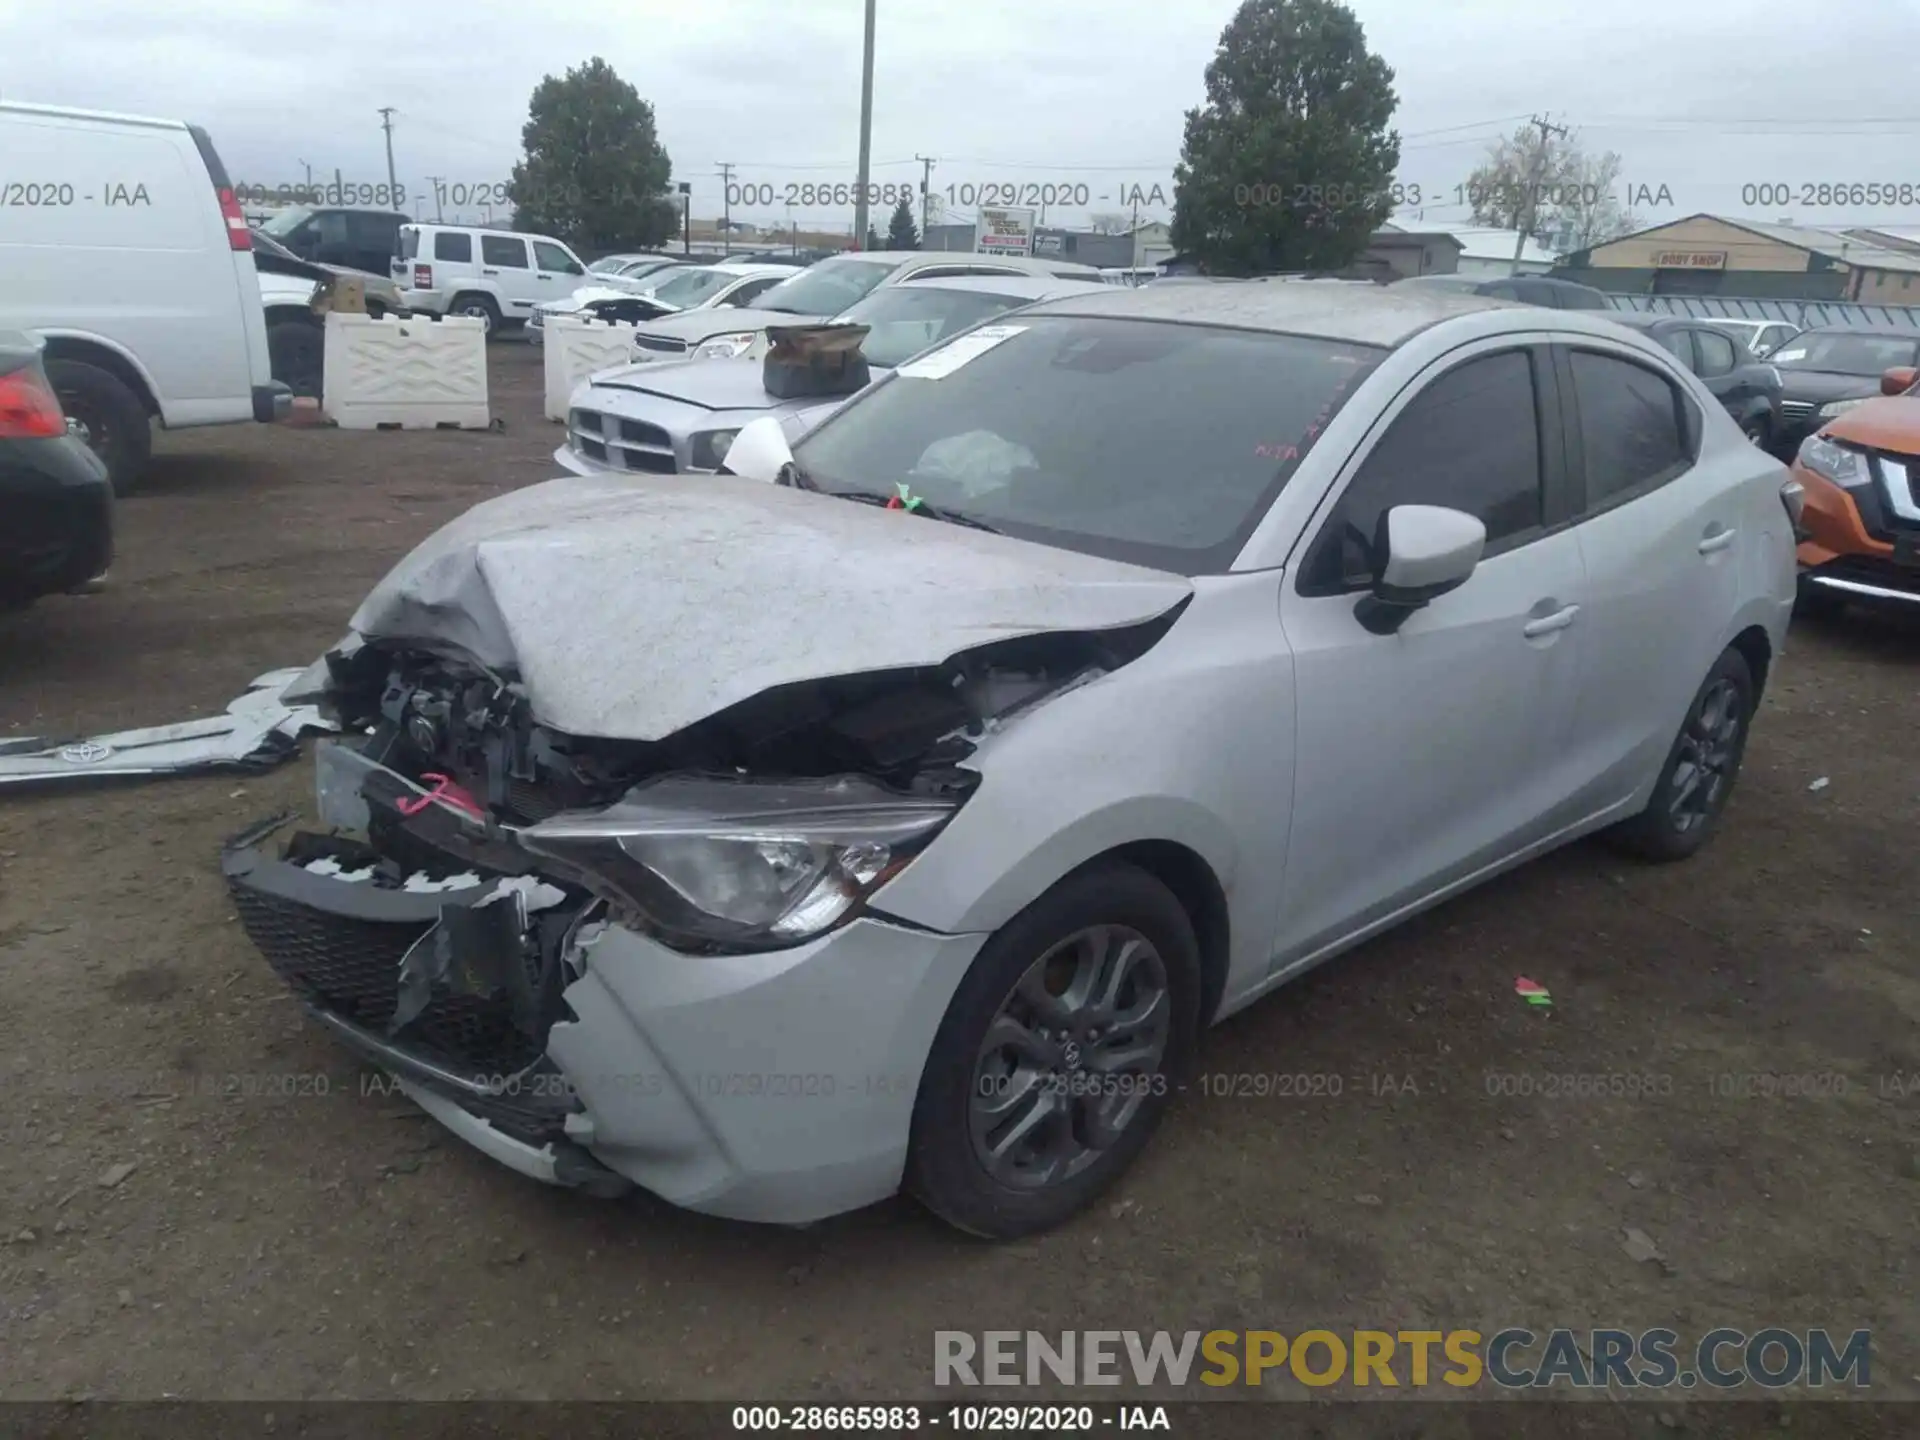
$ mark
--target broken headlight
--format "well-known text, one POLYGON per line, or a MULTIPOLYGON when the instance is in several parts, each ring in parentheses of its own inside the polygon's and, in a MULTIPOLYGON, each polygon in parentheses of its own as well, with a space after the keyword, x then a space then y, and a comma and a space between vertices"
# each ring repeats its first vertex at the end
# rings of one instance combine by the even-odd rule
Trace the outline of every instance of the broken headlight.
POLYGON ((870 781, 847 777, 817 781, 759 782, 672 776, 639 787, 605 810, 561 814, 520 832, 521 845, 637 919, 666 942, 680 948, 767 949, 796 944, 831 930, 930 841, 956 810, 956 802, 907 797, 870 781))
POLYGON ((690 445, 690 461, 692 469, 706 471, 717 471, 724 462, 731 445, 739 433, 738 428, 696 433, 692 437, 690 445))

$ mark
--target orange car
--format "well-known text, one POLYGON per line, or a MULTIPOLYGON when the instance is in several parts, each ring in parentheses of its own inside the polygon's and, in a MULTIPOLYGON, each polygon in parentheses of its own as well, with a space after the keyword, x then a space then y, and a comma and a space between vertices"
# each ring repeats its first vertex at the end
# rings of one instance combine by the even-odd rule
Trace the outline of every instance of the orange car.
POLYGON ((1887 370, 1882 378, 1883 397, 1859 400, 1802 443, 1791 470, 1805 492, 1798 547, 1800 609, 1804 612, 1834 612, 1853 602, 1920 608, 1920 371, 1904 367, 1887 370))

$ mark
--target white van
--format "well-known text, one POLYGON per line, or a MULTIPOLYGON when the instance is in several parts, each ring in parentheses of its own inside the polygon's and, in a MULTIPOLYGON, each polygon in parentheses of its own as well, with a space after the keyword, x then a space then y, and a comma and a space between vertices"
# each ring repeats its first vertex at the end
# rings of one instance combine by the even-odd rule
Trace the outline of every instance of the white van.
POLYGON ((583 281, 587 268, 569 246, 551 237, 489 228, 432 224, 410 224, 399 227, 399 254, 391 261, 391 272, 410 309, 438 315, 463 315, 484 321, 490 333, 526 324, 540 303, 566 299, 583 281))
POLYGON ((291 406, 291 391, 273 381, 251 235, 222 164, 205 131, 183 123, 0 101, 0 329, 24 330, 45 338, 45 368, 67 414, 106 464, 118 492, 137 485, 150 454, 152 420, 170 429, 245 421, 272 421, 291 406))

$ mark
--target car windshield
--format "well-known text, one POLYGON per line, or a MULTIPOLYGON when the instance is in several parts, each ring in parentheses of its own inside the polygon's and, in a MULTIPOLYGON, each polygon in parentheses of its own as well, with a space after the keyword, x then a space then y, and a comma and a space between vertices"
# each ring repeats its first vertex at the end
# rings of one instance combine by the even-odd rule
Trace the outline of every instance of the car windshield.
POLYGON ((889 286, 872 294, 837 318, 841 322, 863 324, 871 329, 861 348, 870 365, 890 369, 952 334, 996 314, 1031 302, 1022 298, 908 285, 889 286))
POLYGON ((602 274, 619 273, 634 262, 631 256, 606 256, 591 262, 587 267, 589 272, 602 274))
POLYGON ((1916 352, 1920 350, 1920 335, 1911 337, 1831 331, 1804 333, 1793 338, 1787 345, 1768 356, 1769 363, 1783 369, 1821 371, 1865 377, 1878 376, 1887 368, 1916 365, 1916 352))
POLYGON ((829 493, 894 496, 904 484, 912 498, 1024 538, 1186 574, 1225 572, 1328 421, 1386 352, 1375 347, 1235 329, 1084 317, 1034 316, 981 327, 906 365, 800 442, 795 456, 805 482, 829 493))
POLYGON ((314 213, 310 207, 296 206, 281 210, 267 218, 259 227, 260 231, 276 239, 292 233, 314 213))
POLYGON ((768 290, 756 302, 755 308, 807 315, 837 316, 865 297, 898 267, 895 262, 843 258, 821 261, 768 290))
POLYGON ((264 226, 253 235, 254 250, 285 260, 298 260, 299 258, 264 231, 264 226))
POLYGON ((678 309, 693 308, 739 279, 737 274, 708 267, 682 268, 648 291, 652 298, 678 309))

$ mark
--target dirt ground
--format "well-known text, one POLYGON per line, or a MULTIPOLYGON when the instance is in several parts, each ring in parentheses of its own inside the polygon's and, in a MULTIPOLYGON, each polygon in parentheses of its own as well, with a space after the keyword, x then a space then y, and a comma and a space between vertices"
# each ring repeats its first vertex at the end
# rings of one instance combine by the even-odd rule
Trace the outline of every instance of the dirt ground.
MULTIPOLYGON (((799 1232, 713 1222, 648 1200, 596 1201, 532 1184, 444 1136, 307 1025, 237 926, 216 869, 220 842, 255 818, 304 801, 309 769, 0 800, 0 1393, 15 1398, 769 1398, 930 1396, 935 1329, 1472 1328, 1671 1325, 1690 1338, 1716 1326, 1872 1328, 1876 1397, 1920 1398, 1920 1035, 1919 628, 1856 617, 1796 631, 1776 670, 1724 831, 1694 863, 1641 869, 1585 844, 1535 864, 1367 946, 1213 1031, 1203 1061, 1208 1074, 1327 1076, 1312 1099, 1211 1085, 1187 1091, 1142 1163, 1098 1209, 1055 1235, 995 1248, 951 1234, 903 1200, 799 1232), (1648 1076, 1640 1099, 1570 1095, 1552 1076, 1648 1076), (1521 973, 1551 989, 1552 1009, 1530 1008, 1513 991, 1521 973), (1665 1260, 1635 1260, 1622 1243, 1627 1226, 1651 1236, 1665 1260), (260 1095, 291 1075, 326 1094, 260 1095)), ((540 418, 539 352, 503 343, 492 353, 498 433, 368 433, 253 426, 161 436, 151 486, 121 506, 120 558, 107 589, 0 618, 0 736, 95 732, 216 712, 258 672, 308 661, 337 639, 362 593, 413 543, 478 499, 550 476, 559 429, 540 418)))

